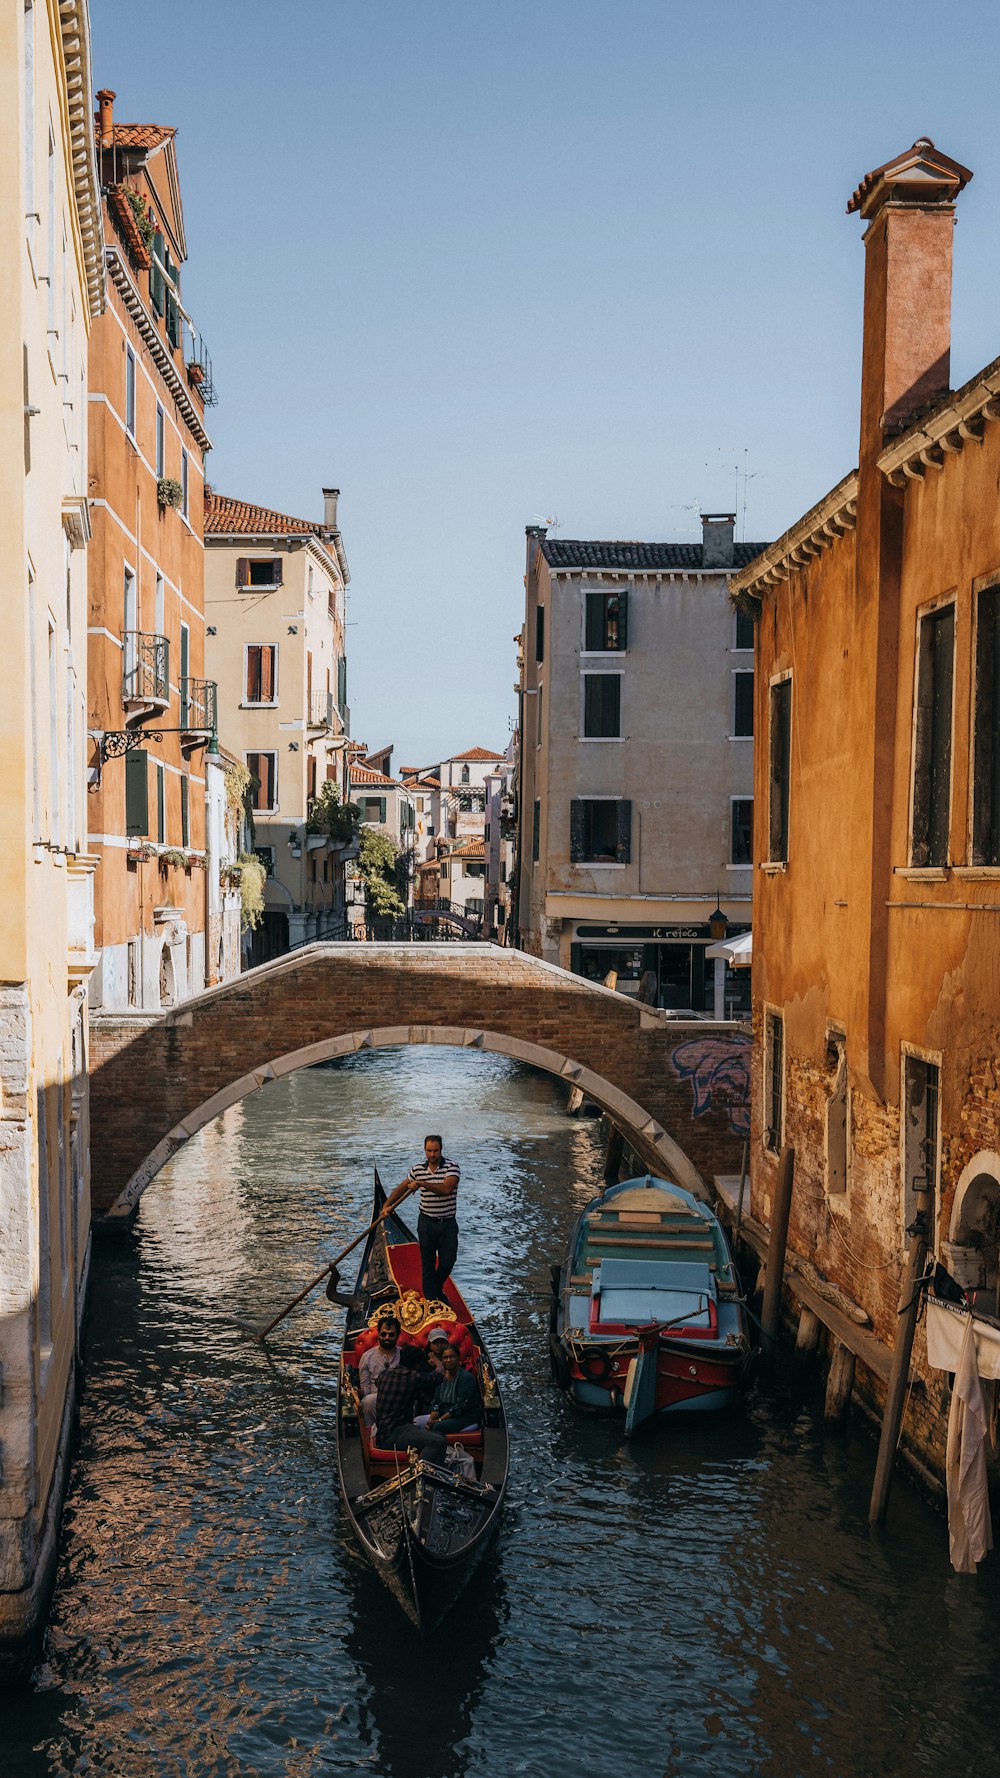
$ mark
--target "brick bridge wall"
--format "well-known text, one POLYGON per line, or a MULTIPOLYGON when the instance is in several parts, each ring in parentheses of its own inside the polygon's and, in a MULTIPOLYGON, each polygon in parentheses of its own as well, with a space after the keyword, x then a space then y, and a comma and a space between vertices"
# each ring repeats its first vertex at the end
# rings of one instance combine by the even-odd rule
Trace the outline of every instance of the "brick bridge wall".
POLYGON ((546 1069, 578 1086, 612 1116, 644 1164, 698 1191, 709 1174, 738 1170, 747 1118, 749 1039, 734 1027, 673 1022, 661 1013, 519 952, 481 944, 360 945, 340 942, 311 945, 242 975, 164 1015, 93 1015, 90 1028, 92 1193, 96 1213, 129 1216, 145 1186, 174 1151, 225 1107, 297 1067, 366 1047, 427 1042, 463 1045, 504 1053, 546 1069))

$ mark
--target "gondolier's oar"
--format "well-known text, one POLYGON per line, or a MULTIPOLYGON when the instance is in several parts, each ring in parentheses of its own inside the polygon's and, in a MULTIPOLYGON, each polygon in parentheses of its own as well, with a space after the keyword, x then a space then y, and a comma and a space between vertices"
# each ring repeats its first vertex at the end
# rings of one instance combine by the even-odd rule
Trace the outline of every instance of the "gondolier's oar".
MULTIPOLYGON (((373 1229, 389 1215, 396 1206, 388 1206, 346 1247, 315 1276, 267 1325, 255 1333, 255 1337, 261 1341, 282 1321, 293 1308, 307 1296, 371 1233, 373 1229)), ((418 1181, 408 1187, 404 1196, 408 1197, 420 1187, 418 1181)))

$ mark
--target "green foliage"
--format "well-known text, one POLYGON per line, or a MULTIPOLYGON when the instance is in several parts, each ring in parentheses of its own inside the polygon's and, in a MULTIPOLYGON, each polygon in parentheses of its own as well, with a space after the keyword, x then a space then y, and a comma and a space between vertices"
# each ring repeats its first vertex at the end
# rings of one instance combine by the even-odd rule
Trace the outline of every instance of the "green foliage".
POLYGON ((161 860, 177 868, 187 868, 189 861, 187 852, 178 848, 169 848, 160 854, 161 860))
POLYGON ((155 232, 153 223, 148 213, 148 207, 140 194, 134 191, 129 187, 124 187, 124 194, 133 212, 144 245, 147 251, 151 250, 155 232))
POLYGON ((358 804, 350 803, 342 804, 337 786, 332 780, 327 780, 321 787, 319 794, 310 800, 306 825, 307 833, 324 834, 337 844, 350 844, 358 836, 361 814, 358 804))
POLYGON ((157 499, 160 507, 178 509, 181 505, 183 497, 182 484, 175 478, 163 476, 157 480, 157 499))
POLYGON ((241 854, 236 861, 223 862, 220 871, 220 879, 224 887, 238 887, 240 892, 243 930, 254 929, 262 922, 264 911, 264 888, 267 873, 263 864, 255 855, 241 854))
POLYGON ((369 918, 399 918, 405 911, 405 905, 399 890, 399 879, 401 860, 399 850, 389 836, 372 827, 362 827, 360 835, 358 867, 364 886, 367 914, 369 918))

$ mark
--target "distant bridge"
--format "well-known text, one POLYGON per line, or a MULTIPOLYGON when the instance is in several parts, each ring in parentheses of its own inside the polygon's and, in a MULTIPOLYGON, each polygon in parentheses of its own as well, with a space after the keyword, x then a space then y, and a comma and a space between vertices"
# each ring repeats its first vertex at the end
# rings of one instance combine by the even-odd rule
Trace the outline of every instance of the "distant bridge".
POLYGON ((495 1052, 535 1066, 580 1089, 607 1112, 645 1165, 699 1192, 710 1173, 737 1171, 747 1121, 749 1039, 736 1026, 686 1023, 518 951, 481 943, 361 944, 329 940, 309 945, 244 973, 164 1014, 94 1014, 90 1025, 92 1192, 95 1212, 109 1221, 127 1218, 160 1168, 196 1131, 238 1101, 291 1071, 337 1056, 388 1046, 430 1043, 495 1052))

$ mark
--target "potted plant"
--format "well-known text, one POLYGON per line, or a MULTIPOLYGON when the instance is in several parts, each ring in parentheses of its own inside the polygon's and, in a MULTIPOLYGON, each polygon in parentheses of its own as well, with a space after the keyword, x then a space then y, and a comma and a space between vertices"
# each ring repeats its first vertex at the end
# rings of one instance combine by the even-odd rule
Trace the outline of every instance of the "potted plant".
POLYGON ((183 489, 180 481, 172 477, 163 476, 157 480, 157 495, 158 503, 161 509, 172 508, 179 508, 183 498, 183 489))
POLYGON ((187 864, 187 853, 182 849, 170 847, 160 854, 161 869, 170 866, 177 868, 185 868, 187 864))

